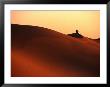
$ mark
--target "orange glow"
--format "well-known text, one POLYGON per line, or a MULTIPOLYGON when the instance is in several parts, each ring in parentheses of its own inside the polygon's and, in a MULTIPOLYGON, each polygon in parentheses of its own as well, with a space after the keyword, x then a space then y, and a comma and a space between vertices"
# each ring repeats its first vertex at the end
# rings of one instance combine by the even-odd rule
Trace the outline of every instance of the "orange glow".
POLYGON ((66 34, 74 33, 76 29, 78 29, 80 33, 86 37, 93 38, 99 38, 100 36, 100 11, 14 11, 14 9, 11 13, 11 23, 13 24, 30 25, 45 27, 51 29, 52 29, 59 32, 66 34))

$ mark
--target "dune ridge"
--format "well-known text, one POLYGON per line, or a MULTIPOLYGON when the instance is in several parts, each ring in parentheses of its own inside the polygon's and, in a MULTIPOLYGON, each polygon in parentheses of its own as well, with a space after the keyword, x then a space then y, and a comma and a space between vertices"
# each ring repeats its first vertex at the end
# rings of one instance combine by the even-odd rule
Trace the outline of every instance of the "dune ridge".
POLYGON ((11 24, 11 76, 13 76, 20 77, 18 76, 28 77, 32 76, 37 77, 60 77, 64 76, 66 77, 83 76, 87 77, 86 76, 92 77, 91 76, 97 77, 95 76, 100 76, 100 44, 98 43, 97 42, 85 37, 80 39, 79 38, 75 38, 61 33, 47 28, 42 27, 25 25, 11 24))

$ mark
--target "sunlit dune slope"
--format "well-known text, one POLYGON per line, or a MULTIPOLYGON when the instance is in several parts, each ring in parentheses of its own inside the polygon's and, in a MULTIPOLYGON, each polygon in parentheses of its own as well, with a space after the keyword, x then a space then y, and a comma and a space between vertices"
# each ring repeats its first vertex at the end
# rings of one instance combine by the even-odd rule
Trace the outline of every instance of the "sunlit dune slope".
POLYGON ((32 76, 36 77, 43 76, 41 77, 50 76, 54 77, 71 76, 100 76, 100 44, 95 41, 89 39, 85 37, 83 38, 75 38, 46 28, 35 26, 22 25, 12 24, 11 27, 11 76, 27 76, 25 77, 32 76))

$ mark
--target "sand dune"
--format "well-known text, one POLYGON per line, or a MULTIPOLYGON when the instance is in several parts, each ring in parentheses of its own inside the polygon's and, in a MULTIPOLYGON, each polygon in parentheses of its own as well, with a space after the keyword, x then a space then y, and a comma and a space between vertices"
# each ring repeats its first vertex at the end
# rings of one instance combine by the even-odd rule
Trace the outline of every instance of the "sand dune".
POLYGON ((69 36, 66 35, 46 28, 35 26, 22 25, 12 24, 11 27, 11 76, 27 76, 25 77, 32 76, 36 77, 41 76, 53 76, 57 77, 68 76, 92 76, 100 76, 100 44, 95 41, 92 40, 85 37, 80 39, 69 36))

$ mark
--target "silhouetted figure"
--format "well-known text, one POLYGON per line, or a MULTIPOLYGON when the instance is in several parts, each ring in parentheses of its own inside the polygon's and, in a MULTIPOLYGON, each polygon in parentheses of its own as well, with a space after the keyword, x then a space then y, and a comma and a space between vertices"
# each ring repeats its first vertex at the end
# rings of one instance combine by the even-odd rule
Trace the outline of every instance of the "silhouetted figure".
POLYGON ((77 29, 76 32, 78 34, 79 34, 77 29))
POLYGON ((77 33, 67 34, 70 36, 78 38, 82 38, 84 37, 80 34, 79 33, 77 29, 76 32, 77 33))

